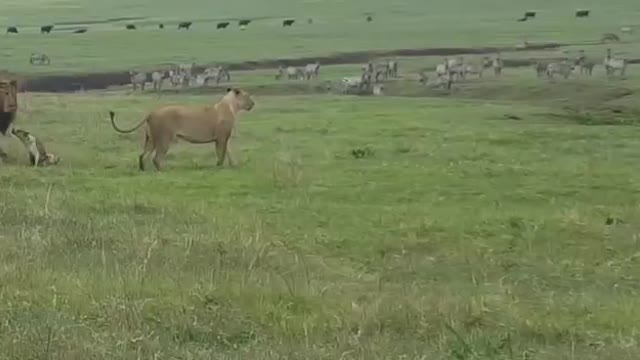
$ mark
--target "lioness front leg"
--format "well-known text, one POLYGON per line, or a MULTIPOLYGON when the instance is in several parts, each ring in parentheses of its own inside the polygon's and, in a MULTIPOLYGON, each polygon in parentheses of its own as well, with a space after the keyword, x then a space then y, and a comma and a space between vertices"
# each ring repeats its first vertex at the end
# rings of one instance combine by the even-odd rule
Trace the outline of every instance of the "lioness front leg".
POLYGON ((230 167, 235 167, 237 163, 236 162, 233 158, 234 158, 233 152, 232 150, 233 146, 231 144, 231 139, 229 139, 227 143, 227 157, 228 163, 230 167))
POLYGON ((216 141, 216 146, 217 164, 215 164, 219 167, 223 167, 224 160, 227 155, 227 147, 229 139, 227 136, 226 138, 219 140, 216 141))

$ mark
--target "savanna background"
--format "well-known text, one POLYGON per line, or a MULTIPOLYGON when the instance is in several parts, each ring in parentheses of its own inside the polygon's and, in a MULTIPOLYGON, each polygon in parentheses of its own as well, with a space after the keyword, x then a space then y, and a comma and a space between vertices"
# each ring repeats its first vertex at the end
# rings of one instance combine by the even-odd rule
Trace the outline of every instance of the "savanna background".
POLYGON ((30 169, 19 144, 8 144, 17 160, 0 166, 0 359, 636 359, 640 351, 640 276, 638 138, 638 65, 630 65, 625 76, 607 77, 599 64, 591 77, 575 73, 568 79, 539 79, 531 66, 536 59, 574 58, 581 49, 600 64, 607 48, 632 62, 640 57, 639 34, 620 34, 621 26, 636 27, 640 11, 634 2, 512 0, 296 1, 290 0, 176 1, 15 0, 2 2, 1 26, 18 26, 19 34, 0 34, 0 67, 25 80, 16 126, 34 132, 62 161, 54 167, 30 169), (232 85, 250 90, 258 105, 240 118, 232 147, 242 163, 236 168, 216 168, 213 146, 176 144, 168 155, 166 172, 137 171, 142 134, 119 135, 111 129, 107 111, 117 109, 121 126, 129 127, 159 104, 212 104, 229 84, 192 89, 136 92, 116 82, 109 88, 51 93, 28 87, 41 77, 59 75, 71 84, 95 73, 118 73, 192 61, 200 64, 223 63, 245 69, 232 72, 232 85), (499 78, 491 73, 456 84, 450 91, 425 89, 415 75, 454 55, 446 49, 430 56, 399 56, 395 49, 455 48, 467 58, 493 55, 498 47, 507 66, 499 78), (358 73, 364 62, 346 60, 345 52, 371 52, 371 60, 397 59, 401 77, 387 83, 385 96, 350 96, 325 91, 327 83, 358 73), (332 57, 332 65, 322 66, 319 81, 275 81, 273 68, 248 65, 302 57, 332 57), (28 61, 31 52, 44 52, 52 58, 49 66, 31 66, 28 61), (621 35, 620 43, 600 44, 600 36, 608 31, 621 35), (535 20, 516 22, 525 10, 538 10, 535 20), (589 18, 576 20, 573 12, 581 7, 592 10, 589 18), (176 30, 179 21, 194 21, 189 31, 176 30), (40 25, 56 24, 50 35, 39 34, 40 25), (238 29, 237 19, 254 19, 244 31, 238 29), (525 41, 549 46, 516 50, 525 41), (284 18, 297 19, 291 29, 280 26, 284 18), (217 21, 232 21, 227 30, 216 30, 217 21), (367 149, 365 158, 353 158, 352 150, 367 149), (125 31, 125 24, 137 24, 137 31, 125 31), (86 34, 72 34, 71 30, 85 27, 86 34))

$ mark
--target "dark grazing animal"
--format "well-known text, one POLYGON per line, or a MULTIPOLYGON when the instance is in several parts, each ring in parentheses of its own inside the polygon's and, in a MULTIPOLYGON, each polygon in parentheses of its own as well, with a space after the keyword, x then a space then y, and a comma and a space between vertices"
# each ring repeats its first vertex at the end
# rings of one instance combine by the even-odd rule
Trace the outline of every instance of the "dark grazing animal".
POLYGON ((283 20, 282 25, 284 27, 288 27, 292 26, 295 21, 294 19, 286 19, 288 20, 283 20))
POLYGON ((577 10, 575 14, 576 17, 579 18, 588 17, 590 13, 590 10, 577 10))
POLYGON ((18 30, 17 27, 13 26, 11 26, 7 28, 6 33, 11 33, 18 34, 18 30))
POLYGON ((535 18, 536 16, 536 12, 534 11, 526 11, 524 16, 530 18, 535 18))
POLYGON ((251 20, 250 20, 244 19, 246 20, 240 20, 238 23, 239 26, 246 26, 250 24, 251 20))
POLYGON ((223 29, 227 28, 230 24, 229 22, 221 22, 217 24, 216 28, 219 29, 223 29))
POLYGON ((370 15, 369 14, 366 18, 367 23, 368 22, 372 22, 373 20, 372 16, 370 15))
POLYGON ((178 24, 178 29, 183 29, 188 30, 192 24, 192 22, 182 22, 178 24))
POLYGON ((89 30, 87 28, 83 28, 81 29, 77 29, 72 32, 75 34, 80 34, 85 33, 89 30))
POLYGON ((55 26, 51 25, 47 25, 45 26, 41 26, 40 30, 41 34, 49 34, 53 28, 55 26))
POLYGON ((136 30, 136 26, 133 24, 127 24, 126 27, 127 30, 136 30))
POLYGON ((164 24, 161 23, 158 25, 159 29, 164 29, 164 24))

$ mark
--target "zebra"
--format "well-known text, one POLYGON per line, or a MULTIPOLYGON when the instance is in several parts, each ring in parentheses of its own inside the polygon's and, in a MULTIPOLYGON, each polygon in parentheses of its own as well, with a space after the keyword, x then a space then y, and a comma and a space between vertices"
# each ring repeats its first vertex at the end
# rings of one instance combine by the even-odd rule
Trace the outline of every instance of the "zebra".
MULTIPOLYGON (((420 71, 419 76, 419 82, 425 86, 431 88, 435 88, 445 86, 450 90, 452 82, 451 80, 451 76, 445 73, 441 76, 436 76, 435 80, 431 81, 427 75, 420 71)), ((444 66, 441 63, 440 66, 444 66)))
POLYGON ((591 60, 588 60, 584 53, 584 50, 580 50, 580 54, 576 60, 575 63, 576 66, 579 66, 580 70, 580 74, 586 74, 590 76, 592 75, 592 72, 595 65, 595 62, 591 60))
POLYGON ((626 69, 627 65, 627 61, 624 59, 612 58, 611 54, 611 50, 609 47, 607 50, 607 55, 602 63, 605 67, 607 75, 613 75, 616 71, 620 71, 620 76, 624 76, 626 69))
POLYGON ((449 60, 445 59, 444 63, 440 64, 437 65, 435 70, 436 74, 437 77, 441 77, 446 76, 449 74, 449 70, 448 61, 449 60))
POLYGON ((207 68, 202 74, 204 78, 203 82, 206 84, 211 78, 215 79, 216 85, 223 81, 230 81, 230 75, 227 69, 221 66, 217 66, 212 68, 207 68))
POLYGON ((319 62, 314 63, 306 65, 304 71, 306 79, 310 80, 312 77, 317 78, 319 74, 320 65, 319 62))
POLYGON ((503 64, 503 62, 500 56, 500 54, 497 54, 495 58, 492 61, 492 66, 494 70, 494 74, 497 76, 500 76, 502 72, 503 64))
POLYGON ((32 53, 29 61, 31 65, 49 65, 50 63, 50 59, 46 54, 42 53, 32 53))
POLYGON ((464 60, 462 56, 460 56, 456 59, 450 59, 446 60, 448 69, 449 70, 449 74, 455 76, 459 79, 457 80, 463 79, 465 78, 464 65, 464 60))
POLYGON ((304 79, 305 75, 303 70, 299 68, 291 66, 290 66, 286 68, 287 76, 288 79, 304 79))
POLYGON ((388 62, 389 75, 392 77, 397 78, 398 76, 398 64, 396 61, 392 60, 388 62))
POLYGON ((153 86, 154 91, 160 91, 162 87, 163 81, 167 78, 166 74, 167 75, 165 71, 155 71, 151 74, 151 78, 153 86))
POLYGON ((534 67, 536 71, 537 76, 540 77, 546 73, 549 62, 545 61, 539 61, 537 62, 536 62, 534 67))
POLYGON ((341 82, 343 86, 343 93, 346 94, 349 89, 355 88, 360 91, 365 89, 369 89, 371 85, 371 72, 367 71, 368 69, 364 68, 362 74, 358 77, 346 77, 342 78, 341 82))
POLYGON ((147 79, 147 74, 143 72, 139 72, 131 70, 129 72, 130 76, 130 80, 133 87, 133 91, 136 91, 138 84, 141 88, 141 91, 144 91, 145 86, 147 79))
POLYGON ((565 60, 559 63, 551 63, 547 65, 546 73, 549 78, 553 79, 554 74, 561 74, 566 80, 570 76, 571 72, 575 69, 575 65, 565 60))
POLYGON ((471 64, 467 65, 463 65, 463 71, 465 78, 467 74, 471 74, 476 75, 480 78, 484 77, 483 76, 483 74, 484 68, 481 63, 480 65, 476 64, 471 64))

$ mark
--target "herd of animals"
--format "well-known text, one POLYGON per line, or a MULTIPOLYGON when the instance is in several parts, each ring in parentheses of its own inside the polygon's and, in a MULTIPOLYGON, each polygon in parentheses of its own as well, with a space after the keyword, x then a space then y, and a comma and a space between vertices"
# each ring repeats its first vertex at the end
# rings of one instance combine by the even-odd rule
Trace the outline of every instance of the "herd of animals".
MULTIPOLYGON (((442 63, 437 65, 435 71, 435 81, 429 81, 429 77, 422 71, 419 75, 419 81, 427 85, 437 86, 445 86, 450 89, 453 82, 464 80, 469 75, 475 75, 482 79, 484 70, 490 68, 496 76, 501 75, 504 64, 499 53, 493 58, 485 57, 478 61, 465 63, 464 58, 461 56, 455 59, 447 59, 442 63)), ((580 74, 592 75, 594 68, 599 62, 593 58, 587 57, 582 49, 574 60, 566 57, 560 61, 544 61, 542 60, 535 62, 534 66, 537 77, 541 77, 545 76, 552 80, 557 74, 566 79, 571 75, 574 70, 579 69, 580 74)), ((612 56, 611 49, 607 49, 606 55, 601 63, 605 70, 606 75, 611 76, 617 73, 621 76, 625 75, 628 64, 627 60, 623 58, 617 58, 612 56)), ((363 73, 363 81, 370 77, 363 73)))
MULTIPOLYGON (((177 24, 177 30, 189 30, 193 24, 193 21, 182 21, 177 24)), ((40 27, 40 34, 50 34, 55 27, 52 23, 51 25, 44 25, 40 27)), ((216 30, 222 30, 226 29, 231 25, 231 21, 219 21, 216 25, 216 30)), ((253 21, 250 19, 241 19, 237 21, 237 23, 240 29, 243 30, 253 21)), ((297 20, 288 18, 281 21, 282 27, 292 27, 297 20)), ((19 34, 19 30, 17 26, 9 26, 5 29, 7 34, 19 34)), ((88 31, 88 27, 81 27, 83 28, 71 29, 71 32, 75 34, 82 34, 88 31)), ((134 24, 128 23, 123 27, 127 30, 136 30, 137 26, 134 24)), ((371 14, 365 16, 366 22, 371 22, 374 20, 371 14)), ((165 23, 158 23, 157 25, 158 29, 165 29, 165 23)), ((313 19, 308 17, 307 24, 313 24, 313 19)))
MULTIPOLYGON (((504 63, 499 53, 492 57, 486 56, 480 59, 465 60, 463 56, 455 58, 447 58, 435 67, 434 76, 429 76, 423 71, 418 72, 418 81, 429 87, 445 87, 450 89, 453 83, 462 81, 471 76, 482 78, 485 70, 491 70, 495 76, 501 76, 504 63)), ((339 90, 343 93, 355 92, 360 93, 370 93, 374 95, 383 95, 385 81, 392 78, 399 78, 398 63, 394 59, 379 63, 369 62, 361 68, 361 73, 357 76, 348 76, 340 79, 339 90)), ((579 69, 580 74, 592 75, 594 68, 599 62, 593 58, 587 57, 582 49, 573 61, 567 57, 560 61, 537 61, 534 66, 538 78, 546 75, 551 80, 557 75, 568 78, 574 70, 579 69)), ((303 67, 279 67, 275 78, 279 80, 285 77, 290 80, 309 79, 317 79, 321 65, 317 62, 303 67)), ((613 57, 610 49, 607 49, 606 55, 601 63, 607 75, 613 75, 618 74, 624 77, 628 63, 626 59, 613 57)))
MULTIPOLYGON (((252 110, 255 102, 246 91, 235 88, 228 88, 227 93, 217 105, 204 107, 166 106, 149 113, 134 129, 122 130, 115 123, 115 112, 110 112, 112 126, 118 132, 129 133, 145 125, 145 142, 139 160, 139 168, 144 171, 146 158, 154 153, 153 164, 160 170, 170 144, 178 138, 193 143, 215 143, 220 167, 226 158, 233 165, 232 155, 227 147, 237 112, 252 110)), ((0 80, 0 134, 14 136, 26 146, 32 166, 55 165, 60 159, 47 151, 41 141, 29 132, 11 127, 17 111, 17 81, 0 80)), ((212 79, 218 84, 224 81, 229 82, 231 78, 228 70, 222 66, 200 68, 193 63, 177 65, 168 70, 149 73, 129 71, 134 91, 139 87, 142 91, 149 80, 153 85, 154 90, 161 90, 163 82, 168 79, 173 86, 189 86, 194 83, 206 84, 212 79)), ((419 81, 426 86, 451 88, 453 83, 463 81, 470 76, 483 77, 483 72, 490 68, 496 77, 502 74, 504 63, 499 53, 492 57, 485 56, 466 62, 463 56, 451 59, 447 58, 435 67, 433 81, 423 72, 419 72, 419 81)), ((574 60, 567 57, 560 61, 548 62, 538 61, 534 67, 538 77, 546 76, 552 80, 557 74, 567 79, 577 67, 581 74, 592 75, 594 67, 599 63, 604 67, 607 76, 618 74, 624 77, 628 64, 627 59, 614 57, 608 48, 604 59, 600 62, 586 56, 582 49, 574 60)), ((352 90, 382 95, 383 83, 390 78, 399 78, 398 63, 395 59, 379 63, 369 62, 363 66, 359 76, 343 77, 340 82, 342 92, 347 93, 352 90)), ((316 62, 300 67, 291 66, 278 68, 274 79, 303 80, 319 79, 320 63, 316 62)), ((6 154, 0 148, 0 160, 6 160, 6 154)))
POLYGON ((230 72, 224 66, 217 66, 202 68, 197 68, 194 62, 188 64, 179 64, 168 70, 154 71, 150 73, 132 70, 129 71, 130 81, 134 91, 139 88, 143 91, 147 83, 151 81, 154 91, 161 91, 164 81, 169 80, 173 87, 181 86, 188 87, 194 84, 206 85, 212 81, 217 85, 223 82, 231 82, 230 72))
MULTIPOLYGON (((139 168, 144 171, 144 161, 151 153, 155 153, 153 161, 156 168, 160 169, 170 143, 179 138, 194 143, 204 143, 215 142, 218 155, 218 165, 222 165, 226 157, 232 165, 232 156, 227 147, 237 111, 250 111, 254 104, 249 94, 243 90, 228 88, 227 93, 211 112, 208 107, 193 109, 182 107, 165 107, 151 113, 132 130, 120 130, 115 123, 115 113, 110 112, 113 128, 118 132, 129 133, 146 124, 144 149, 139 160, 139 168), (220 125, 227 122, 232 125, 220 125)), ((199 68, 193 63, 177 65, 166 71, 155 71, 151 73, 129 71, 134 91, 139 87, 142 91, 149 80, 153 85, 154 90, 161 90, 163 82, 168 79, 173 86, 189 86, 193 83, 206 84, 213 79, 217 85, 224 81, 229 82, 231 78, 228 70, 221 66, 199 68)), ((17 108, 17 82, 0 80, 0 132, 4 135, 13 135, 26 146, 32 166, 52 165, 58 163, 59 158, 45 150, 43 143, 29 132, 11 127, 17 108)), ((483 77, 484 70, 491 69, 495 76, 501 76, 504 64, 500 54, 491 57, 487 56, 467 62, 462 56, 452 59, 447 58, 435 67, 434 80, 423 72, 419 72, 419 81, 427 86, 451 88, 452 83, 463 81, 469 76, 483 77)), ((362 67, 360 76, 344 77, 340 80, 341 89, 345 94, 352 90, 382 95, 382 83, 391 78, 399 78, 398 62, 393 59, 380 63, 369 62, 362 67)), ((554 62, 536 62, 535 67, 536 74, 540 77, 545 75, 552 80, 557 74, 567 79, 577 67, 581 74, 591 75, 598 62, 594 59, 588 58, 581 49, 578 56, 572 60, 568 58, 554 62)), ((318 79, 320 70, 320 63, 316 62, 300 67, 291 66, 278 68, 275 79, 302 80, 318 79)), ((607 49, 606 55, 601 63, 607 75, 625 75, 628 64, 627 59, 612 57, 611 49, 607 49)), ((0 160, 6 160, 6 155, 0 148, 0 160)), ((37 54, 32 54, 32 58, 37 59, 37 54)))
MULTIPOLYGON (((152 111, 132 129, 122 130, 115 124, 115 112, 109 111, 112 126, 118 133, 129 133, 144 126, 145 139, 142 153, 139 157, 139 168, 144 171, 146 159, 154 153, 153 164, 159 171, 170 145, 178 138, 191 143, 215 143, 219 167, 227 160, 231 166, 234 162, 228 145, 237 113, 251 110, 255 104, 249 93, 237 88, 227 88, 227 92, 220 101, 213 106, 165 106, 152 111)), ((129 70, 130 82, 134 90, 144 90, 147 83, 151 83, 155 91, 161 91, 164 82, 168 80, 173 87, 189 87, 193 85, 207 85, 213 81, 216 85, 231 81, 229 70, 224 66, 199 67, 194 63, 176 65, 167 70, 148 72, 129 70)), ((32 166, 43 166, 56 164, 60 159, 47 151, 39 139, 27 131, 12 126, 17 112, 17 84, 15 80, 0 80, 0 135, 15 137, 26 147, 32 166)), ((463 56, 447 58, 435 67, 433 77, 421 70, 418 74, 418 81, 428 87, 451 88, 453 83, 464 81, 470 76, 483 77, 483 73, 490 69, 496 77, 501 75, 505 64, 498 53, 491 57, 473 58, 468 62, 463 56)), ((577 67, 581 74, 591 75, 595 66, 601 63, 607 76, 618 74, 624 77, 628 64, 626 59, 612 56, 611 49, 607 49, 606 55, 601 62, 589 57, 581 50, 576 58, 557 61, 537 61, 534 66, 537 76, 552 79, 557 75, 567 79, 577 67)), ((339 89, 343 94, 351 93, 383 95, 384 84, 387 80, 400 78, 396 59, 377 63, 369 62, 362 67, 359 75, 342 77, 338 82, 339 89)), ((313 80, 319 78, 320 63, 316 61, 302 66, 279 66, 275 75, 275 80, 313 80)), ((32 53, 28 61, 33 65, 49 65, 52 60, 44 53, 32 53)), ((605 33, 600 40, 604 43, 621 41, 615 33, 605 33)), ((53 24, 40 27, 41 34, 48 34, 54 29, 53 24)), ((177 29, 189 30, 192 21, 178 23, 177 29)), ((535 17, 535 12, 528 10, 520 21, 525 21, 535 17)), ((578 18, 589 17, 589 10, 580 10, 575 13, 578 18)), ((282 27, 291 27, 296 20, 288 19, 282 21, 282 27)), ((239 19, 238 24, 242 30, 252 21, 239 19)), ((216 24, 218 29, 226 29, 231 23, 227 21, 216 24)), ((8 34, 18 34, 17 27, 11 26, 6 29, 8 34)), ((8 157, 0 147, 0 163, 8 157)), ((632 33, 634 28, 623 27, 621 33, 632 33)), ((136 25, 126 24, 126 30, 136 30, 136 25)), ((85 33, 87 29, 75 29, 72 33, 85 33)), ((373 17, 367 14, 366 21, 371 22, 373 17)), ((159 29, 164 29, 164 24, 158 24, 159 29)))
MULTIPOLYGON (((177 23, 177 30, 189 30, 194 23, 191 21, 185 21, 177 23)), ((55 25, 44 25, 40 27, 40 34, 50 34, 55 27, 55 25)), ((216 24, 216 29, 220 30, 228 28, 232 23, 229 21, 221 21, 216 24)), ((249 19, 242 19, 238 21, 239 28, 243 30, 253 21, 249 19)), ((297 21, 294 19, 285 19, 281 21, 283 27, 291 27, 297 21)), ((17 26, 9 26, 5 29, 7 34, 19 34, 19 30, 17 26)), ((73 29, 71 33, 82 34, 87 32, 89 28, 83 27, 84 28, 73 29)), ((127 24, 123 27, 127 30, 136 30, 137 26, 134 24, 127 24)), ((158 23, 157 26, 160 29, 165 29, 165 23, 158 23)), ((372 20, 371 16, 367 16, 367 22, 373 21, 372 20)), ((307 23, 311 24, 313 20, 308 18, 307 23)))

